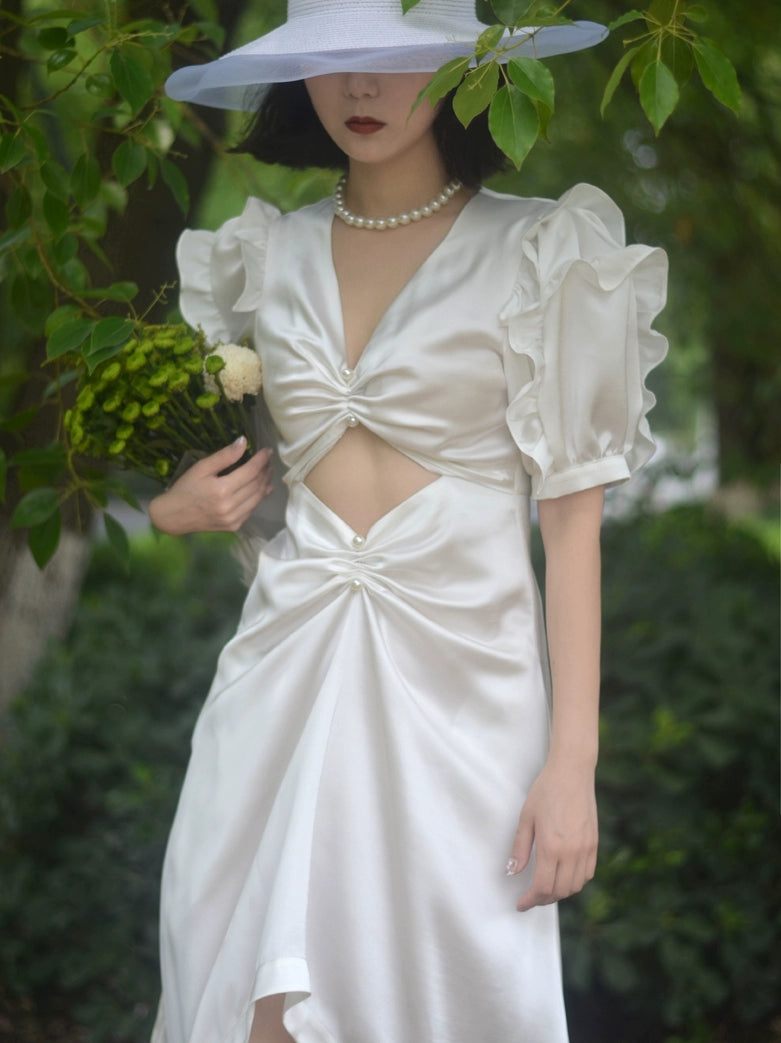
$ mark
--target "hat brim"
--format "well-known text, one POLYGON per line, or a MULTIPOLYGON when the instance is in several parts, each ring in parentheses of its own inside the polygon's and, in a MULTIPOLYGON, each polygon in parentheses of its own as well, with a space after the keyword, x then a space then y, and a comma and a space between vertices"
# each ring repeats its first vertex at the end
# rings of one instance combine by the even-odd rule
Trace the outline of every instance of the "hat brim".
MULTIPOLYGON (((380 73, 433 72, 451 59, 471 54, 479 32, 486 28, 481 24, 458 26, 444 40, 441 33, 429 32, 430 40, 425 40, 426 30, 410 30, 408 43, 394 35, 394 46, 376 47, 377 36, 370 37, 375 46, 351 38, 346 49, 344 34, 339 37, 340 49, 331 48, 323 38, 322 23, 318 18, 319 36, 313 34, 310 45, 298 19, 293 33, 288 24, 209 63, 183 68, 169 76, 165 90, 172 99, 218 108, 248 111, 256 107, 257 93, 253 88, 272 83, 297 81, 335 72, 373 72, 380 73), (295 51, 284 49, 295 44, 295 51)), ((579 21, 561 25, 516 31, 519 41, 507 58, 524 55, 539 58, 578 51, 598 44, 608 36, 607 28, 594 22, 579 21)))

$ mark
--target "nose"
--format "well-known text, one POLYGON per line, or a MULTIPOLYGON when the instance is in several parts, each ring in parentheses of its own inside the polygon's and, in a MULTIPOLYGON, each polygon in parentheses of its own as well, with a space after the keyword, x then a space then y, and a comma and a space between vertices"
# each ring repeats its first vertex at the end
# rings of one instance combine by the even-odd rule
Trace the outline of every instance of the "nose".
POLYGON ((375 74, 363 72, 345 73, 345 83, 344 87, 346 96, 356 99, 364 97, 376 97, 378 92, 378 82, 375 74))

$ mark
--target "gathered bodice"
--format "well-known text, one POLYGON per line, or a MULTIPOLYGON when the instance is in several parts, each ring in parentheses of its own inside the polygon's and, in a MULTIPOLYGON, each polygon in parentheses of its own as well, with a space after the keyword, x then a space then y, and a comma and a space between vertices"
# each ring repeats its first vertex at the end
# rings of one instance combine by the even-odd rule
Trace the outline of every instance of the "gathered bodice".
MULTIPOLYGON (((465 248, 483 228, 482 200, 479 196, 468 202, 447 234, 387 308, 354 369, 347 368, 340 296, 331 253, 331 209, 328 202, 280 219, 270 230, 263 290, 256 311, 255 342, 264 364, 266 400, 280 434, 280 454, 289 468, 288 481, 302 479, 350 427, 358 423, 429 470, 513 488, 520 459, 503 417, 508 399, 503 367, 502 335, 497 306, 510 296, 515 272, 501 267, 506 244, 496 243, 496 253, 465 248)), ((366 280, 383 277, 380 271, 366 273, 366 280)), ((504 227, 500 234, 506 239, 511 229, 504 227)))
MULTIPOLYGON (((515 198, 482 189, 466 204, 446 235, 388 307, 353 370, 347 367, 340 296, 331 249, 332 206, 329 199, 284 216, 257 200, 216 233, 186 232, 179 245, 183 314, 193 325, 201 325, 213 341, 250 337, 263 362, 265 402, 279 434, 278 448, 289 485, 304 478, 351 426, 361 425, 427 469, 503 489, 547 497, 624 479, 653 452, 645 415, 654 398, 644 388, 644 375, 664 355, 665 341, 649 327, 663 303, 666 260, 660 249, 624 246, 621 214, 603 192, 579 185, 559 201, 515 198)), ((382 271, 366 271, 367 280, 382 278, 382 271)))

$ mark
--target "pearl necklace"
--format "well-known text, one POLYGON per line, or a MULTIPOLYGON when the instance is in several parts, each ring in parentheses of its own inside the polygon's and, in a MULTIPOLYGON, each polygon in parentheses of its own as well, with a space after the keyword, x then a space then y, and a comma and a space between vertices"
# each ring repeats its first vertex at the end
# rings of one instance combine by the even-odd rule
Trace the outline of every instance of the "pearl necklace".
POLYGON ((344 175, 339 181, 334 192, 334 207, 335 215, 348 225, 357 228, 380 231, 405 226, 429 217, 444 207, 463 186, 459 180, 453 180, 428 204, 418 209, 414 209, 391 217, 377 219, 362 217, 351 212, 344 206, 344 193, 347 180, 344 175))

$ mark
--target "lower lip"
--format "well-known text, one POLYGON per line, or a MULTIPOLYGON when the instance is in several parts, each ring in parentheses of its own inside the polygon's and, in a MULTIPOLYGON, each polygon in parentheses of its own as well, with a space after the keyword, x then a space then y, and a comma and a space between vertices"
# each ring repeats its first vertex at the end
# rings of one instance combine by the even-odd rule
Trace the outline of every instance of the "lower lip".
POLYGON ((358 122, 352 121, 346 123, 347 129, 356 134, 363 135, 370 135, 382 130, 385 124, 372 122, 358 122))

